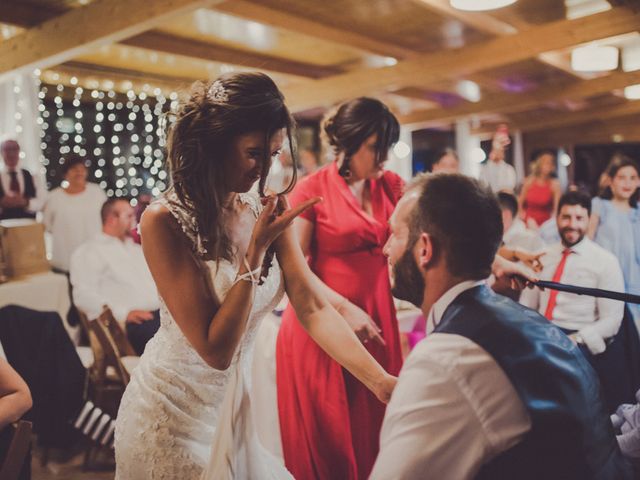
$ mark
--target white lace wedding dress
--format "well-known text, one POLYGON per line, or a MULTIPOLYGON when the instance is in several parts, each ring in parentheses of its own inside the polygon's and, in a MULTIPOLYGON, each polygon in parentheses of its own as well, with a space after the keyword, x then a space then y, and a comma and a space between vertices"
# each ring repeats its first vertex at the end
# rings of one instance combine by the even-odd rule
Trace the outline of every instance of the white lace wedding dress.
MULTIPOLYGON (((116 454, 116 480, 168 479, 190 480, 265 479, 292 479, 281 461, 267 451, 258 440, 251 414, 250 389, 252 350, 258 325, 263 316, 274 308, 283 294, 282 273, 275 259, 264 284, 257 288, 246 331, 237 349, 230 367, 224 371, 216 370, 205 363, 192 347, 163 303, 161 309, 161 326, 154 338, 149 342, 124 394, 117 417, 115 436, 116 454)), ((173 192, 169 192, 161 201, 178 221, 199 257, 204 253, 191 210, 181 203, 173 192)), ((215 295, 221 302, 236 277, 239 266, 226 261, 208 262, 202 265, 208 272, 215 295)), ((249 205, 257 218, 261 207, 257 194, 241 194, 240 201, 249 205)))

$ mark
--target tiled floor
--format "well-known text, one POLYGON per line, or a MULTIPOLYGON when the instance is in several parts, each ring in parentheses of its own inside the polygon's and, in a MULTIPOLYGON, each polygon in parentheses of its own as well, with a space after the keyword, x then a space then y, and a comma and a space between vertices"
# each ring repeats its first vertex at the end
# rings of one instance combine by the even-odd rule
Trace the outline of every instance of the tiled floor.
POLYGON ((112 459, 107 458, 103 455, 99 457, 98 461, 103 465, 102 470, 88 471, 83 471, 82 466, 84 457, 84 453, 78 453, 68 460, 63 462, 58 459, 51 458, 45 467, 41 465, 42 452, 37 448, 33 455, 32 462, 32 480, 113 480, 114 476, 113 468, 108 467, 114 463, 112 459), (107 468, 106 472, 103 468, 107 468))

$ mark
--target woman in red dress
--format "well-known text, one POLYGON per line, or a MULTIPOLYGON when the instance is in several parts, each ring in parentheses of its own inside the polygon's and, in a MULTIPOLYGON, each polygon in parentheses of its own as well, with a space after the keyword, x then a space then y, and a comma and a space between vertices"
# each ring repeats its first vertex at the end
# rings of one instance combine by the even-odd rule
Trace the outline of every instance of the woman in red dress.
POLYGON ((553 153, 545 150, 539 153, 534 160, 532 171, 532 175, 526 178, 523 184, 519 199, 521 216, 525 223, 535 228, 540 226, 555 213, 559 199, 561 195, 561 189, 559 181, 553 177, 556 169, 555 157, 553 153))
MULTIPOLYGON (((290 195, 292 206, 316 195, 325 199, 296 220, 298 238, 314 272, 327 287, 328 296, 378 362, 392 375, 398 375, 402 362, 396 314, 391 294, 387 262, 381 250, 389 235, 387 223, 402 192, 403 182, 398 175, 382 169, 389 149, 399 138, 398 121, 384 104, 375 99, 359 98, 341 105, 324 123, 323 131, 337 158, 334 162, 302 180, 290 195)), ((378 452, 379 432, 386 407, 360 383, 322 350, 299 325, 290 306, 284 314, 277 342, 277 381, 279 413, 285 464, 297 480, 318 479, 363 479, 368 477, 378 452)))

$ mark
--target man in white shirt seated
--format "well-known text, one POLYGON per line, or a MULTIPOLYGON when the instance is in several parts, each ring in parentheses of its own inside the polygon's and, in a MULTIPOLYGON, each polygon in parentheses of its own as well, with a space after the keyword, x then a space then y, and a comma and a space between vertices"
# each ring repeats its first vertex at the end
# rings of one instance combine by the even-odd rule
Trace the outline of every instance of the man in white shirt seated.
POLYGON ((568 337, 539 314, 493 292, 484 285, 502 237, 501 214, 495 197, 475 180, 459 175, 433 175, 417 180, 400 201, 390 221, 391 235, 384 249, 392 269, 392 290, 394 295, 421 307, 427 319, 427 337, 412 350, 402 369, 383 422, 379 455, 370 479, 441 479, 544 480, 628 479, 632 476, 617 446, 613 430, 598 391, 598 381, 588 362, 568 337))
MULTIPOLYGON (((544 266, 539 278, 549 280, 584 287, 605 289, 624 292, 624 278, 618 261, 615 256, 586 237, 592 200, 583 192, 568 192, 561 197, 556 219, 561 241, 548 247, 545 254, 540 260, 544 266)), ((578 343, 585 346, 588 354, 599 355, 607 349, 607 340, 612 338, 618 333, 624 312, 624 303, 619 301, 550 290, 531 289, 523 291, 520 300, 522 304, 534 309, 567 332, 578 343)))
POLYGON ((127 200, 112 198, 104 203, 101 213, 103 227, 101 234, 77 248, 71 257, 70 270, 70 279, 73 289, 73 297, 75 305, 87 314, 89 318, 97 318, 106 304, 111 309, 115 317, 126 329, 127 335, 137 353, 141 355, 147 342, 159 328, 159 299, 156 287, 145 260, 141 247, 130 238, 130 232, 135 218, 133 209, 127 200))

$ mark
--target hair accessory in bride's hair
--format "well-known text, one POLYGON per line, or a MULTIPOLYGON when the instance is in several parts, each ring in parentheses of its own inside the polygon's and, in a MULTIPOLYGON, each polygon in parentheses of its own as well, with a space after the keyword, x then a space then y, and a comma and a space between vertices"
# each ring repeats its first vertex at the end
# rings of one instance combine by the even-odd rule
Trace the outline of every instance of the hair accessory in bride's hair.
POLYGON ((228 101, 228 95, 225 88, 220 80, 215 80, 211 86, 208 92, 208 96, 213 102, 218 103, 224 103, 228 101))

